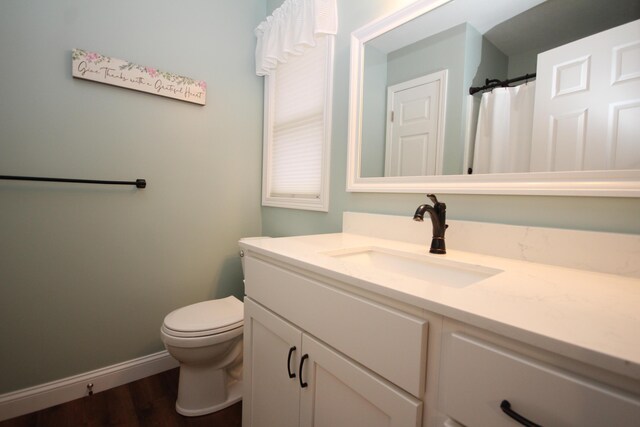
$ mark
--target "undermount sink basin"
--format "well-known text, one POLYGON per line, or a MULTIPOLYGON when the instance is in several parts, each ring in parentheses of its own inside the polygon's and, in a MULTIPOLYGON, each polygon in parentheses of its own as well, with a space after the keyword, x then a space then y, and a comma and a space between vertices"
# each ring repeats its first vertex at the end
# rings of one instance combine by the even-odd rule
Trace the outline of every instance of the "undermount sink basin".
POLYGON ((437 259, 437 255, 423 255, 399 252, 381 248, 371 247, 348 249, 329 252, 325 254, 349 263, 372 268, 377 271, 381 270, 403 276, 423 280, 430 283, 459 288, 468 286, 502 272, 501 270, 444 259, 437 259))

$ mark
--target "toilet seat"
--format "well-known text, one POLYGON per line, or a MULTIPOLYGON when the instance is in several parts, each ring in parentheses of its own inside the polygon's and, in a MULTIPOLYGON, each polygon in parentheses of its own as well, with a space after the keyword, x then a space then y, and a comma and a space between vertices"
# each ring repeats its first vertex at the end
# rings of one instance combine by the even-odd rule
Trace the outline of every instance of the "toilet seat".
POLYGON ((215 335, 234 330, 243 326, 243 318, 244 314, 243 303, 233 296, 230 296, 226 298, 201 302, 177 309, 167 315, 162 326, 162 331, 166 334, 174 337, 187 338, 194 338, 215 335))

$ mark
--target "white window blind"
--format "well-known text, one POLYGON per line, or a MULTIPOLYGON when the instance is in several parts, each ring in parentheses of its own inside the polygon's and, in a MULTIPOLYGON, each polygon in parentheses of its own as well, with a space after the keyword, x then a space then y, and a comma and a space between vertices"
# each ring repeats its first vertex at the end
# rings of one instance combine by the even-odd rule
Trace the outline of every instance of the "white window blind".
POLYGON ((288 61, 279 66, 275 78, 275 98, 274 119, 272 124, 271 163, 271 182, 270 195, 282 197, 319 198, 322 185, 321 178, 324 135, 324 112, 327 72, 326 58, 327 54, 327 36, 322 36, 317 39, 316 47, 307 49, 303 55, 290 57, 288 61))
POLYGON ((316 46, 306 48, 302 55, 292 55, 267 77, 267 90, 265 108, 265 157, 263 179, 263 205, 272 206, 328 211, 328 160, 330 144, 331 79, 333 48, 333 35, 318 35, 315 39, 316 46))

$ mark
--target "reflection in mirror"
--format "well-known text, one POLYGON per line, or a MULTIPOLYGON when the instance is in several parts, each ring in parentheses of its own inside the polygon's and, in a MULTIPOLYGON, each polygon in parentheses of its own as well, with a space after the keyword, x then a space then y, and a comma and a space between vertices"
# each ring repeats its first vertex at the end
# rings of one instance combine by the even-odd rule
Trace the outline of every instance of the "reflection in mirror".
POLYGON ((359 147, 358 178, 539 172, 578 171, 640 168, 640 22, 629 24, 623 34, 607 34, 597 39, 577 40, 640 19, 640 1, 630 0, 455 0, 364 42, 363 49, 359 134, 351 134, 359 147), (481 90, 470 96, 470 87, 482 87, 490 80, 499 82, 527 76, 509 85, 516 87, 481 90), (619 79, 613 83, 606 71, 616 67, 609 52, 618 48, 619 79), (605 124, 617 120, 616 139, 612 140, 613 129, 605 124), (595 48, 603 43, 611 45, 605 53, 595 48), (611 154, 611 146, 617 142, 617 156, 611 154))

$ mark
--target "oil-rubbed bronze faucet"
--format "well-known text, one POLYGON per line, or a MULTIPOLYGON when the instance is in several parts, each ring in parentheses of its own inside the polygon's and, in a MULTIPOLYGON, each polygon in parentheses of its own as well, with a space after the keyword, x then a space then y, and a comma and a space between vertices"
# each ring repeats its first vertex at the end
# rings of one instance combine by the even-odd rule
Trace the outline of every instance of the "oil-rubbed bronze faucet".
POLYGON ((430 251, 430 253, 439 254, 445 254, 446 250, 444 237, 447 226, 446 222, 446 204, 439 202, 434 194, 427 194, 427 197, 433 202, 433 206, 423 204, 418 207, 414 215, 414 220, 422 222, 424 219, 424 213, 428 212, 431 218, 433 229, 433 236, 430 251))

